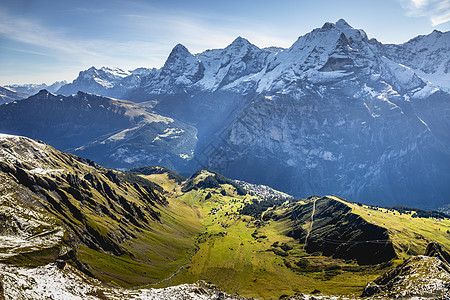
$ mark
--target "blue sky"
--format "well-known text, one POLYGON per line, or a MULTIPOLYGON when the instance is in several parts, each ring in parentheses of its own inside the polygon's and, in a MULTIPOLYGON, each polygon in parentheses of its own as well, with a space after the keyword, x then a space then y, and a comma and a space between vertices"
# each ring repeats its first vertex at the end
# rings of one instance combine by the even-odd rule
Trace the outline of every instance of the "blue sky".
POLYGON ((435 29, 442 31, 450 31, 450 0, 296 0, 260 1, 252 0, 203 1, 175 0, 155 1, 134 0, 128 1, 110 0, 106 1, 96 0, 0 0, 0 85, 16 83, 51 83, 57 80, 73 80, 79 72, 92 66, 109 66, 130 70, 139 67, 161 67, 173 47, 178 43, 183 43, 193 54, 209 49, 226 47, 238 36, 244 37, 259 47, 274 46, 289 47, 300 36, 328 22, 334 22, 343 17, 351 26, 365 30, 370 38, 375 38, 384 43, 402 43, 420 34, 429 34, 435 29))

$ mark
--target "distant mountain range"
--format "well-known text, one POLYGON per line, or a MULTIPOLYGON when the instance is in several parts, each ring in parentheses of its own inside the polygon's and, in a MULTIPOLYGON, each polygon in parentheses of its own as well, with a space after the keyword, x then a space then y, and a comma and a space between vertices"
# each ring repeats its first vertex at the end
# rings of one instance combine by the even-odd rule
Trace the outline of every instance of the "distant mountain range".
POLYGON ((98 69, 94 67, 82 72, 73 82, 62 86, 55 92, 69 95, 81 91, 133 100, 137 100, 141 97, 206 91, 211 92, 219 91, 246 92, 254 91, 271 93, 286 89, 288 83, 307 79, 314 83, 326 82, 331 79, 344 79, 346 71, 352 67, 361 68, 373 67, 381 71, 378 75, 389 78, 395 89, 405 89, 408 82, 413 85, 423 82, 447 91, 450 89, 450 32, 433 31, 430 35, 419 36, 401 45, 383 44, 374 39, 369 39, 363 30, 353 28, 342 19, 335 23, 328 23, 299 38, 290 48, 286 49, 273 47, 261 49, 240 36, 224 49, 207 50, 198 54, 191 54, 187 48, 180 44, 176 45, 161 69, 154 69, 141 68, 131 71, 105 67, 98 69))
POLYGON ((17 100, 23 99, 29 96, 30 95, 18 92, 17 92, 8 88, 2 87, 0 85, 0 104, 3 104, 11 102, 17 100))
POLYGON ((46 83, 38 84, 20 84, 6 85, 5 87, 20 93, 28 94, 29 95, 33 95, 37 93, 41 90, 45 89, 50 92, 54 93, 63 86, 67 84, 67 81, 63 80, 65 81, 58 81, 50 85, 44 84, 46 83))
POLYGON ((17 84, 9 85, 3 86, 5 87, 0 86, 0 104, 4 104, 18 100, 24 99, 39 92, 41 90, 45 89, 50 92, 54 93, 61 87, 68 83, 65 81, 59 81, 50 85, 44 84, 46 83, 40 84, 17 84))
MULTIPOLYGON (((128 72, 117 68, 92 68, 81 72, 73 82, 60 87, 56 92, 70 97, 52 96, 48 99, 63 99, 60 109, 61 113, 67 110, 68 103, 76 103, 85 96, 69 96, 79 91, 143 103, 140 107, 164 118, 170 118, 177 129, 165 127, 164 122, 159 122, 158 137, 170 140, 165 134, 177 132, 183 143, 168 143, 163 147, 155 147, 156 135, 149 138, 134 138, 136 123, 127 121, 114 130, 120 131, 121 142, 110 143, 113 131, 92 133, 83 116, 89 109, 69 113, 76 119, 68 123, 56 116, 60 113, 52 108, 37 110, 26 118, 19 115, 29 107, 26 103, 0 106, 0 116, 8 116, 9 121, 0 121, 0 131, 40 138, 58 147, 53 141, 63 139, 62 131, 50 130, 44 135, 39 118, 46 116, 53 128, 70 128, 77 131, 78 143, 64 149, 98 160, 107 166, 125 168, 143 166, 153 161, 186 173, 202 168, 216 170, 229 177, 267 185, 300 197, 316 194, 338 194, 355 201, 391 206, 398 204, 434 209, 449 204, 450 179, 450 32, 435 31, 428 35, 417 37, 401 45, 383 44, 374 39, 369 39, 363 30, 353 28, 342 19, 335 23, 328 23, 299 38, 290 48, 259 48, 240 36, 229 47, 192 54, 182 45, 176 45, 161 70, 141 68, 128 72), (22 123, 28 123, 26 131, 22 123)), ((37 95, 27 102, 39 102, 37 95)))

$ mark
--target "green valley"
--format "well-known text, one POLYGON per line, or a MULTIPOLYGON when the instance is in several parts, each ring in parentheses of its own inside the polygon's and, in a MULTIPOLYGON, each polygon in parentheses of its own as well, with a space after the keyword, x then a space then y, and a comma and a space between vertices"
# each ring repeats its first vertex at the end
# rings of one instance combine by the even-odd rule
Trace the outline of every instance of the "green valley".
MULTIPOLYGON (((325 197, 311 197, 307 199, 286 201, 280 200, 275 207, 271 207, 258 217, 242 214, 243 208, 247 206, 262 204, 269 200, 256 196, 246 195, 238 195, 236 188, 229 184, 216 185, 211 177, 216 176, 214 172, 204 170, 195 174, 179 188, 172 187, 174 203, 187 205, 198 211, 197 216, 203 227, 203 232, 196 237, 197 250, 183 269, 167 282, 163 282, 158 286, 163 287, 169 284, 178 284, 200 280, 208 280, 222 288, 229 293, 242 295, 248 297, 269 298, 298 293, 310 293, 316 290, 326 294, 335 294, 359 296, 366 284, 412 255, 424 253, 428 242, 435 240, 441 243, 445 249, 450 249, 450 245, 447 232, 450 228, 449 219, 438 221, 427 218, 398 218, 401 213, 365 206, 361 206, 333 196, 325 197), (348 210, 349 216, 366 225, 380 228, 385 233, 391 247, 387 256, 376 264, 358 264, 357 257, 339 258, 339 255, 324 255, 324 251, 309 251, 304 242, 289 235, 295 225, 293 220, 281 216, 296 209, 299 216, 305 210, 307 219, 311 218, 311 210, 307 210, 316 201, 316 217, 321 214, 319 203, 325 202, 324 210, 339 206, 341 210, 348 210), (417 237, 413 241, 418 244, 409 248, 401 242, 405 234, 417 237), (198 187, 185 193, 179 192, 188 185, 198 187), (440 224, 430 228, 415 224, 420 223, 440 224), (391 227, 399 222, 408 230, 402 230, 396 226, 391 227), (373 216, 379 216, 374 221, 373 216), (379 223, 379 227, 372 223, 379 223), (422 230, 429 230, 428 234, 422 230)), ((381 243, 383 247, 387 243, 372 239, 369 234, 369 240, 360 240, 354 235, 353 243, 372 246, 364 249, 358 249, 362 255, 371 255, 370 248, 381 243)), ((143 176, 160 182, 167 174, 143 176)), ((312 224, 308 220, 299 225, 306 230, 312 224)), ((341 224, 337 223, 333 228, 327 227, 328 231, 338 230, 341 224)), ((347 247, 352 244, 352 239, 340 242, 347 247)), ((337 209, 334 216, 340 220, 343 214, 337 209)), ((313 224, 312 229, 320 229, 320 224, 313 224)))

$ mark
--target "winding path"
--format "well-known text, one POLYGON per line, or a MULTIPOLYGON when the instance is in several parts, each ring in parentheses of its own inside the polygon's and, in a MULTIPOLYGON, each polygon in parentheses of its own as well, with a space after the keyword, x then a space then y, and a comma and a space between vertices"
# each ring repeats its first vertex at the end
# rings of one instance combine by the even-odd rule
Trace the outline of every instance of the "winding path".
POLYGON ((192 263, 192 257, 196 254, 199 249, 199 247, 197 244, 197 240, 195 240, 194 244, 195 250, 191 253, 187 259, 187 261, 184 265, 180 266, 177 270, 168 277, 158 282, 144 285, 142 286, 137 287, 140 288, 144 288, 150 286, 154 286, 167 282, 166 288, 168 286, 171 279, 179 273, 187 266, 192 263))
POLYGON ((309 236, 311 231, 312 231, 314 219, 315 209, 316 200, 314 200, 313 203, 313 207, 311 217, 311 222, 309 227, 307 231, 307 234, 305 238, 304 248, 306 248, 307 242, 309 236))

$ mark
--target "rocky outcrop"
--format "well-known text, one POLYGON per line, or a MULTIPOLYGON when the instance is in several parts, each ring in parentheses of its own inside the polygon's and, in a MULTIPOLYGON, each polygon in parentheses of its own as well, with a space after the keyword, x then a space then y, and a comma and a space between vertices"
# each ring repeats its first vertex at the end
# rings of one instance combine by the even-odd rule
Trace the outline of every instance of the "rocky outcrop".
POLYGON ((446 259, 450 256, 447 252, 443 251, 439 245, 435 243, 430 243, 427 248, 425 255, 411 257, 399 266, 383 275, 367 285, 363 292, 362 296, 380 296, 396 298, 408 298, 417 297, 421 299, 448 299, 450 296, 450 267, 446 259))
MULTIPOLYGON (((433 242, 433 243, 428 244, 424 255, 427 256, 432 257, 436 257, 442 261, 443 263, 443 267, 450 266, 450 254, 442 249, 440 245, 437 243, 433 242)), ((447 270, 450 274, 450 269, 447 268, 447 270)))
POLYGON ((157 289, 150 288, 144 289, 135 289, 131 290, 111 287, 103 285, 99 282, 79 272, 68 264, 62 270, 56 263, 30 269, 11 266, 0 264, 0 300, 10 300, 15 299, 30 300, 41 299, 44 297, 57 300, 72 299, 91 299, 95 300, 114 299, 154 299, 167 300, 171 299, 190 300, 216 299, 225 300, 246 300, 247 298, 240 296, 227 294, 214 285, 204 281, 200 281, 192 284, 185 284, 157 289))

